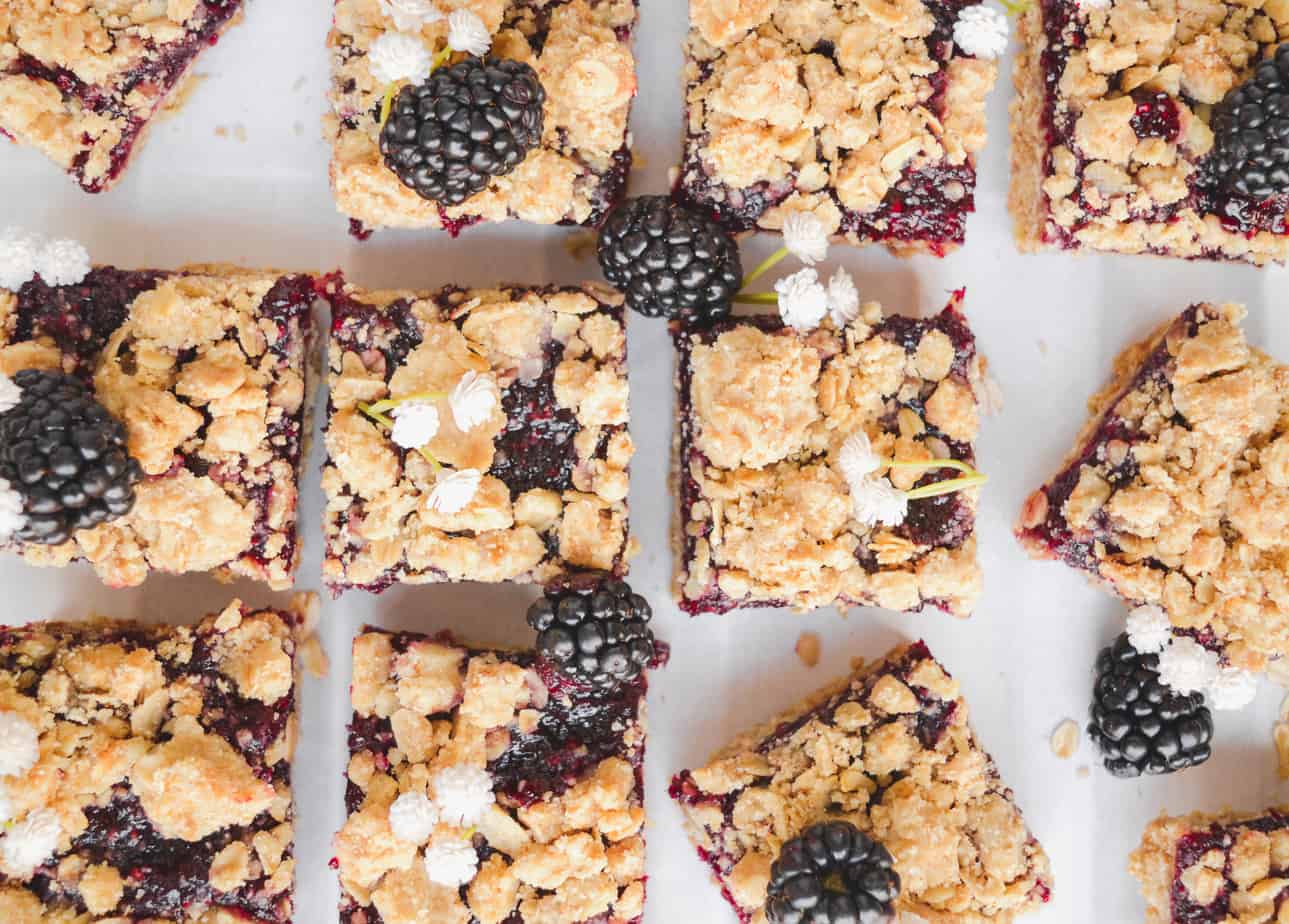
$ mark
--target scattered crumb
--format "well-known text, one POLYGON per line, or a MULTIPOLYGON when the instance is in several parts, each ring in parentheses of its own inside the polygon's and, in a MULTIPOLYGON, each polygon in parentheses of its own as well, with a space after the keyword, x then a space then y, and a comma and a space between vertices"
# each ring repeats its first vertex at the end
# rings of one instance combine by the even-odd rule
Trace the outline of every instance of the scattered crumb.
POLYGON ((247 132, 245 126, 238 122, 234 127, 234 136, 237 141, 244 142, 247 140, 247 132))
POLYGON ((316 635, 311 635, 302 642, 300 646, 301 663, 311 676, 317 679, 324 679, 329 671, 329 663, 320 641, 316 635))
POLYGON ((166 98, 157 116, 157 121, 163 121, 173 116, 182 108, 196 88, 207 79, 208 74, 193 72, 180 83, 176 91, 166 98))
POLYGON ((1079 725, 1073 719, 1065 719, 1056 728, 1052 734, 1050 741, 1052 752, 1061 759, 1068 759, 1076 753, 1079 745, 1080 735, 1079 725))
POLYGON ((1087 778, 1090 774, 1090 768, 1086 765, 1080 765, 1076 770, 1076 776, 1080 778, 1087 778))
POLYGON ((590 231, 578 231, 565 237, 563 246, 566 252, 574 259, 578 261, 583 261, 591 258, 595 255, 598 238, 597 233, 590 231))
POLYGON ((795 646, 795 651, 802 663, 811 668, 816 667, 820 659, 821 645, 819 636, 812 632, 801 632, 795 646))
POLYGON ((247 132, 245 126, 239 122, 231 126, 221 125, 216 126, 214 132, 217 137, 222 138, 229 138, 230 136, 239 142, 245 143, 247 139, 247 132))
POLYGON ((632 156, 632 169, 641 169, 645 167, 647 163, 647 158, 640 150, 633 147, 631 152, 632 156))
POLYGON ((1283 780, 1289 780, 1289 695, 1281 704, 1279 715, 1279 720, 1273 727, 1273 739, 1277 756, 1279 778, 1283 780))
POLYGON ((1040 338, 1037 342, 1038 348, 1041 354, 1046 355, 1048 351, 1048 345, 1044 339, 1040 338))
POLYGON ((298 91, 305 87, 308 81, 307 77, 301 74, 292 85, 292 91, 298 91))
POLYGON ((223 138, 227 137, 229 133, 228 127, 221 125, 216 125, 214 129, 214 133, 216 137, 223 138))

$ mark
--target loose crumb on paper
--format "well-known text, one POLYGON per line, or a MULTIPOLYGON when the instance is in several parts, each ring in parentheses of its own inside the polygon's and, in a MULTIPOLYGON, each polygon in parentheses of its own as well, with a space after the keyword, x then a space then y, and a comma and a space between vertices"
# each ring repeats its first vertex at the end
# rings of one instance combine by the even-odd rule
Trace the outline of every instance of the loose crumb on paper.
POLYGON ((1065 719, 1056 728, 1052 734, 1050 742, 1052 751, 1058 758, 1067 759, 1073 756, 1077 752, 1080 739, 1080 727, 1073 719, 1065 719))
POLYGON ((308 82, 308 78, 304 75, 300 75, 292 85, 292 90, 297 92, 305 87, 308 82))
POLYGON ((302 642, 300 648, 301 663, 311 676, 317 679, 324 679, 329 671, 329 662, 319 639, 316 635, 311 635, 302 642))
POLYGON ((1048 343, 1043 339, 1041 338, 1037 340, 1037 344, 1040 354, 1046 355, 1048 351, 1048 343))
POLYGON ((800 660, 808 667, 813 668, 820 662, 821 644, 820 637, 814 632, 801 632, 795 646, 796 653, 800 660))
POLYGON ((1090 774, 1090 769, 1088 765, 1080 765, 1076 770, 1076 776, 1080 778, 1087 778, 1090 774))
POLYGON ((564 240, 564 249, 574 260, 581 261, 589 259, 595 255, 598 241, 598 236, 595 232, 583 231, 567 235, 564 240))
POLYGON ((1273 727, 1273 738, 1277 758, 1279 779, 1284 780, 1289 780, 1289 696, 1287 696, 1280 706, 1279 719, 1273 727))

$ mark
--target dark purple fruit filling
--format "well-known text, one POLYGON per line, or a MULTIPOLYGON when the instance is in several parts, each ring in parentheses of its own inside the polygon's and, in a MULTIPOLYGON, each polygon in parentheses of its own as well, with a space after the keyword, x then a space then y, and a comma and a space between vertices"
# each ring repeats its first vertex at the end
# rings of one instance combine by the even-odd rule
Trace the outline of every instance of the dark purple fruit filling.
MULTIPOLYGON (((1229 868, 1231 849, 1242 830, 1256 831, 1268 834, 1289 827, 1289 816, 1270 810, 1266 815, 1229 826, 1215 824, 1205 830, 1188 832, 1177 841, 1175 851, 1174 878, 1170 891, 1172 924, 1212 924, 1227 920, 1234 885, 1229 877, 1212 903, 1204 906, 1194 902, 1182 882, 1181 876, 1188 869, 1197 864, 1206 853, 1216 850, 1227 856, 1226 868, 1229 868)), ((1277 905, 1285 901, 1283 889, 1276 900, 1277 905)), ((1271 876, 1282 876, 1285 871, 1272 869, 1271 876)))
POLYGON ((1180 133, 1180 112, 1174 100, 1167 93, 1138 90, 1133 93, 1133 98, 1136 102, 1136 110, 1131 120, 1130 124, 1138 138, 1160 138, 1168 142, 1174 142, 1180 133))

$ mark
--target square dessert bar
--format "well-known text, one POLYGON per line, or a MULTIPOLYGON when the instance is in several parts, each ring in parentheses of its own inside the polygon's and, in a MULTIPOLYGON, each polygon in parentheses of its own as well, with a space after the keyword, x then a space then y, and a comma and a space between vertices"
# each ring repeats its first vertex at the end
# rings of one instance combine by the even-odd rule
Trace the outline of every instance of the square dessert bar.
POLYGON ((1119 357, 1111 383, 1089 401, 1091 416, 1057 475, 1027 498, 1015 532, 1031 556, 1057 560, 1085 572, 1128 601, 1162 606, 1176 631, 1221 651, 1234 665, 1251 670, 1265 669, 1268 661, 1289 655, 1289 598, 1285 586, 1285 554, 1289 532, 1289 437, 1286 433, 1289 370, 1248 345, 1238 324, 1245 313, 1241 306, 1197 304, 1119 357))
POLYGON ((196 58, 242 16, 242 0, 196 0, 127 6, 102 0, 69 4, 14 0, 0 7, 0 135, 37 148, 66 172, 87 192, 104 191, 119 178, 155 116, 180 102, 180 88, 196 58))
POLYGON ((291 587, 299 556, 296 527, 298 474, 305 437, 306 395, 315 289, 312 276, 260 273, 223 267, 195 267, 177 272, 129 271, 100 266, 75 285, 49 286, 37 276, 14 292, 0 289, 0 372, 12 378, 23 370, 58 370, 91 385, 94 398, 127 429, 129 454, 142 470, 132 511, 121 517, 78 532, 62 544, 10 543, 30 564, 60 566, 83 558, 109 586, 139 585, 150 572, 212 572, 221 578, 250 577, 279 590, 291 587))
POLYGON ((1212 107, 1254 72, 1255 66, 1289 34, 1289 12, 1279 3, 1249 5, 1233 0, 1215 0, 1199 8, 1134 0, 1087 4, 1072 0, 1035 0, 1021 16, 1014 79, 1018 95, 1012 105, 1012 182, 1009 200, 1017 243, 1025 251, 1083 249, 1255 262, 1283 261, 1289 252, 1288 201, 1282 194, 1260 200, 1234 191, 1216 175, 1212 107))
POLYGON ((311 617, 304 595, 287 610, 256 610, 236 602, 192 628, 119 622, 47 623, 0 629, 0 789, 6 822, 0 842, 0 919, 7 924, 170 921, 180 924, 289 924, 292 917, 294 872, 291 767, 297 725, 294 664, 297 633, 311 617))
POLYGON ((1129 870, 1138 881, 1147 906, 1145 924, 1219 924, 1236 921, 1280 921, 1286 917, 1285 889, 1289 884, 1289 807, 1282 806, 1255 813, 1211 815, 1197 812, 1183 817, 1162 816, 1147 827, 1140 846, 1130 857, 1129 870))
MULTIPOLYGON (((332 65, 331 109, 324 128, 333 145, 330 174, 335 203, 357 233, 383 228, 442 228, 454 234, 475 223, 516 218, 531 223, 598 226, 623 194, 632 160, 627 120, 636 91, 636 72, 631 40, 639 12, 635 0, 460 0, 442 3, 443 11, 468 8, 479 16, 492 36, 491 56, 524 62, 533 68, 545 92, 542 142, 510 173, 493 179, 486 188, 455 206, 423 198, 388 167, 380 149, 381 111, 386 88, 373 74, 368 52, 379 36, 397 31, 389 12, 402 6, 369 0, 336 0, 333 26, 328 41, 332 65)), ((432 48, 443 47, 448 31, 446 18, 423 26, 417 34, 432 48)))
POLYGON ((335 593, 354 586, 378 592, 397 582, 518 581, 544 583, 583 568, 625 574, 632 543, 628 536, 628 464, 634 449, 629 435, 625 328, 621 295, 602 286, 462 290, 365 292, 337 279, 331 282, 330 400, 323 485, 327 499, 325 580, 335 593), (448 402, 437 397, 439 428, 426 448, 445 469, 438 474, 422 453, 401 448, 361 409, 374 402, 449 391, 469 373, 500 397, 478 427, 462 432, 448 402), (464 508, 449 512, 435 503, 435 488, 448 466, 481 474, 478 490, 464 508))
POLYGON ((446 636, 388 634, 368 628, 355 639, 346 823, 335 839, 336 863, 342 885, 341 924, 420 924, 427 921, 484 924, 535 922, 630 924, 641 919, 645 894, 645 855, 642 769, 645 744, 645 675, 610 691, 579 685, 530 652, 486 650, 458 645, 446 636), (466 827, 456 824, 470 807, 461 800, 461 778, 481 780, 466 827), (442 810, 417 819, 404 811, 407 802, 426 804, 430 795, 442 810), (444 866, 445 842, 467 852, 464 867, 444 866))
POLYGON ((998 74, 995 62, 965 55, 952 41, 958 13, 974 4, 960 0, 905 0, 852 3, 839 0, 784 0, 780 3, 727 3, 720 0, 691 0, 685 71, 687 124, 677 195, 732 231, 781 229, 787 212, 815 212, 833 238, 856 244, 881 243, 896 253, 927 252, 942 255, 963 243, 966 217, 974 208, 975 158, 986 140, 985 102, 998 74))
MULTIPOLYGON (((982 588, 974 532, 976 491, 968 490, 910 502, 906 520, 896 527, 863 525, 852 516, 850 492, 839 462, 840 446, 855 432, 865 432, 879 456, 906 461, 952 458, 972 464, 986 367, 960 308, 961 291, 939 315, 925 320, 883 315, 877 303, 865 303, 858 318, 842 331, 830 325, 803 334, 768 316, 732 318, 703 331, 674 331, 678 354, 677 517, 675 594, 681 608, 694 615, 753 606, 789 606, 799 610, 830 605, 873 605, 910 612, 930 603, 956 615, 969 616, 982 588)), ((890 478, 901 491, 954 476, 950 469, 895 468, 890 478)))
POLYGON ((671 794, 683 810, 691 838, 743 924, 764 924, 767 883, 782 846, 818 821, 847 820, 889 851, 903 886, 895 910, 933 921, 1011 921, 1049 901, 1052 882, 1048 858, 1029 830, 994 764, 975 739, 958 686, 920 641, 900 648, 733 741, 702 768, 683 771, 672 781, 671 794))

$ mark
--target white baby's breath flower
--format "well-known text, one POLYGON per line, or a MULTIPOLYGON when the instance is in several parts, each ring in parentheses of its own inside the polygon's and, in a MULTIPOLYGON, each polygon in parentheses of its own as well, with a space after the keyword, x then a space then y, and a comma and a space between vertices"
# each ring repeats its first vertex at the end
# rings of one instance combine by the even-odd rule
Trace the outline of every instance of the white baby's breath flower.
POLYGON ((28 721, 16 712, 8 711, 0 711, 0 776, 18 776, 24 774, 34 766, 39 758, 39 731, 28 721))
POLYGON ((449 47, 456 51, 462 52, 479 57, 485 56, 491 47, 492 37, 480 16, 468 9, 462 8, 451 12, 448 17, 449 30, 447 39, 449 47))
MULTIPOLYGON (((7 479, 0 478, 0 542, 6 542, 27 524, 23 498, 7 479)), ((0 753, 0 775, 3 774, 4 757, 0 753)), ((4 733, 0 729, 0 748, 4 747, 4 733)))
POLYGON ((22 388, 7 376, 0 372, 0 413, 3 413, 17 406, 21 399, 22 388))
POLYGON ((82 282, 91 270, 90 257, 85 247, 77 241, 69 239, 58 239, 46 243, 41 249, 37 257, 36 268, 43 281, 50 286, 74 285, 82 282))
POLYGON ((842 329, 858 317, 860 304, 859 294, 851 276, 845 269, 838 267, 829 280, 827 289, 828 307, 829 313, 836 327, 842 329))
POLYGON ((873 450, 869 439, 863 430, 856 430, 842 443, 838 455, 838 462, 842 475, 848 482, 853 484, 865 479, 880 468, 881 460, 873 450))
POLYGON ((1174 638, 1159 655, 1158 670, 1161 682, 1180 693, 1203 692, 1217 679, 1219 668, 1219 659, 1216 653, 1205 648, 1190 637, 1174 638))
POLYGON ((1126 629, 1131 646, 1139 653, 1148 654, 1160 652, 1167 646, 1172 637, 1172 628, 1170 620, 1162 608, 1154 605, 1144 605, 1136 608, 1129 613, 1126 622, 1126 629))
POLYGON ((396 837, 402 840, 420 845, 428 840, 439 820, 439 812, 433 802, 421 792, 410 791, 402 794, 391 804, 389 815, 390 827, 396 837))
POLYGON ((426 80, 431 72, 433 57, 429 49, 420 37, 402 32, 386 32, 373 41, 368 51, 368 66, 373 76, 382 86, 404 80, 417 84, 426 80))
POLYGON ((8 227, 0 235, 0 287, 15 292, 34 277, 37 270, 37 261, 43 245, 43 239, 38 235, 30 233, 16 227, 8 227))
POLYGON ((1234 710, 1244 708, 1255 698, 1257 689, 1257 679, 1253 673, 1236 667, 1227 666, 1219 669, 1217 675, 1205 692, 1208 703, 1212 708, 1220 710, 1234 710))
POLYGON ((431 494, 429 503, 432 510, 446 514, 454 514, 459 512, 471 502, 477 493, 482 480, 482 473, 475 468, 455 470, 440 476, 431 494))
POLYGON ((427 878, 438 885, 456 888, 473 880, 477 874, 478 864, 478 856, 471 842, 459 837, 448 836, 436 838, 425 850, 424 863, 427 878))
POLYGON ((907 516, 908 498, 906 494, 893 486, 884 478, 873 478, 869 477, 850 484, 852 511, 855 518, 862 524, 870 527, 878 525, 899 526, 907 516))
POLYGON ((495 800, 492 777, 484 769, 467 765, 455 765, 439 770, 432 780, 434 799, 443 821, 461 827, 471 827, 479 822, 484 812, 495 800))
POLYGON ((424 25, 442 20, 445 16, 432 0, 378 0, 382 14, 390 18, 399 31, 417 31, 424 25))
POLYGON ((1107 9, 1112 5, 1113 0, 1077 0, 1077 4, 1080 8, 1085 10, 1094 9, 1098 10, 1107 9))
POLYGON ((784 219, 782 231, 784 244, 788 251, 805 264, 812 265, 826 259, 829 243, 822 221, 813 213, 796 211, 788 214, 784 219))
POLYGON ((438 411, 433 403, 422 401, 408 401, 395 407, 391 412, 394 422, 390 437, 398 446, 408 449, 416 449, 424 446, 432 440, 439 430, 440 422, 438 411))
POLYGON ((961 51, 982 59, 995 59, 1004 53, 1008 45, 1009 27, 1005 14, 1000 10, 980 4, 965 7, 959 14, 953 28, 953 39, 961 51))
POLYGON ((62 833, 62 826, 58 814, 51 809, 43 808, 31 812, 24 819, 13 826, 0 841, 0 854, 7 869, 27 879, 40 866, 52 857, 62 833))
POLYGON ((449 404, 457 427, 464 432, 470 431, 486 421, 498 403, 499 397, 496 386, 492 379, 471 370, 466 372, 458 382, 449 395, 449 404))
POLYGON ((785 324, 798 330, 808 331, 818 327, 828 310, 828 297, 824 286, 820 284, 815 269, 805 268, 778 280, 774 286, 778 296, 779 312, 785 324))

